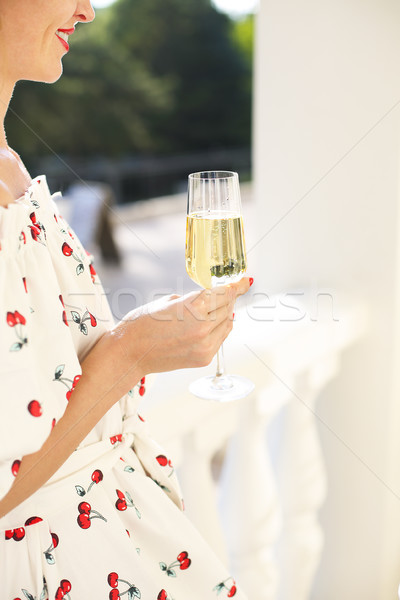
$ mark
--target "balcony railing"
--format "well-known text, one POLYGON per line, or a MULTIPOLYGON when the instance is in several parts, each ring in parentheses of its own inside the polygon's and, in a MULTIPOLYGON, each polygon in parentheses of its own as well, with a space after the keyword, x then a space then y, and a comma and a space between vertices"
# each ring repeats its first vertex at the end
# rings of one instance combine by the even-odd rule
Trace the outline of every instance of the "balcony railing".
POLYGON ((318 512, 325 498, 327 479, 318 431, 319 427, 329 427, 318 416, 318 399, 325 386, 339 375, 342 354, 361 337, 367 326, 367 316, 361 308, 349 305, 339 318, 321 322, 304 319, 300 321, 262 320, 265 303, 259 306, 258 320, 251 318, 255 305, 238 310, 236 327, 226 343, 226 355, 229 371, 249 376, 256 384, 255 390, 248 398, 228 403, 218 403, 193 397, 188 390, 189 383, 200 375, 201 371, 212 372, 212 366, 202 370, 183 370, 156 376, 142 408, 154 437, 164 445, 178 467, 188 515, 221 558, 226 561, 251 600, 308 600, 321 555, 324 538, 318 519, 318 512))

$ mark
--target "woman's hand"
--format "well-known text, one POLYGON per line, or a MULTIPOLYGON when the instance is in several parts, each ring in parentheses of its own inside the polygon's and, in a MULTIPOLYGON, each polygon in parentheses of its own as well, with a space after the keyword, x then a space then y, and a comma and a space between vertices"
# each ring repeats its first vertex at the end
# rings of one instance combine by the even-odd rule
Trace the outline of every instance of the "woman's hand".
POLYGON ((132 311, 118 324, 110 334, 115 339, 119 339, 123 351, 128 361, 138 365, 143 374, 193 367, 200 367, 209 364, 220 346, 232 329, 234 304, 238 296, 248 291, 250 285, 247 277, 237 283, 199 292, 193 292, 181 297, 174 295, 168 296, 132 311))

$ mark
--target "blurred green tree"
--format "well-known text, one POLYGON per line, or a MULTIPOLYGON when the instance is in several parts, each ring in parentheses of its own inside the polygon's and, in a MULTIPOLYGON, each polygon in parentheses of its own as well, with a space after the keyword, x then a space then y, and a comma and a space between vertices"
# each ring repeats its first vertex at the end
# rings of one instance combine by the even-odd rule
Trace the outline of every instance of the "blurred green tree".
POLYGON ((173 98, 167 115, 156 113, 157 129, 164 137, 167 151, 176 151, 246 145, 250 144, 251 96, 248 89, 249 64, 240 46, 231 34, 232 22, 226 15, 219 12, 206 0, 134 0, 119 0, 110 22, 113 38, 130 50, 131 54, 144 63, 155 76, 169 79, 173 98))
POLYGON ((241 51, 247 63, 248 73, 252 73, 252 69, 254 54, 254 38, 255 18, 253 14, 251 14, 232 22, 232 35, 234 43, 241 51))

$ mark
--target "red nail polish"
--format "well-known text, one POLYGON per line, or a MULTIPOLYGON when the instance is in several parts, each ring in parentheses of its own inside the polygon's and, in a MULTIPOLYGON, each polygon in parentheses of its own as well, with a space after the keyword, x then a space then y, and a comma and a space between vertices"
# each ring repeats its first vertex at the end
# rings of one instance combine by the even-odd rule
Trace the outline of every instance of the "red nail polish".
POLYGON ((254 282, 254 278, 252 277, 250 277, 249 280, 249 285, 252 286, 254 282))
POLYGON ((235 316, 235 313, 233 313, 232 318, 233 320, 235 316))

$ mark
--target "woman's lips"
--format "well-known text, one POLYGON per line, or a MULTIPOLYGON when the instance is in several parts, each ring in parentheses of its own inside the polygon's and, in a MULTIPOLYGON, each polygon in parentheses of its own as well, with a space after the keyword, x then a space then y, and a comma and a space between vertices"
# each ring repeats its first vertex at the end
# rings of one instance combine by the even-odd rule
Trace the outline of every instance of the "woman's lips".
POLYGON ((74 32, 74 28, 69 28, 71 29, 58 29, 56 33, 57 38, 58 38, 64 47, 67 51, 69 50, 68 37, 70 35, 74 32))

